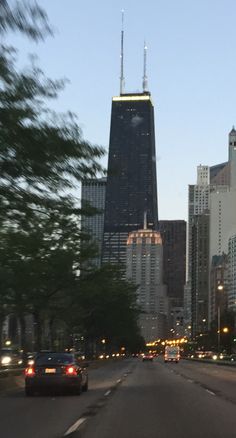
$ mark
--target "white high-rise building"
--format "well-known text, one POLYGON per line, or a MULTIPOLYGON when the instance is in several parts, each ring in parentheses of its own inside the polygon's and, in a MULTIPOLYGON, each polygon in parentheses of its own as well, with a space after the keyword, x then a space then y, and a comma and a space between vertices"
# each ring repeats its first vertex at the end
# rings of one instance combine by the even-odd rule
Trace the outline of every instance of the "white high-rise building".
POLYGON ((205 166, 199 165, 197 168, 197 184, 193 185, 189 185, 189 223, 191 223, 192 218, 194 215, 198 215, 209 208, 209 204, 210 182, 210 166, 205 166))
POLYGON ((184 305, 185 325, 188 326, 191 324, 191 306, 192 302, 191 297, 191 271, 192 249, 192 228, 194 217, 201 214, 209 209, 210 189, 210 167, 206 165, 198 165, 197 168, 197 184, 193 185, 189 185, 188 202, 188 220, 187 243, 187 251, 186 274, 186 284, 184 292, 184 305))
POLYGON ((235 234, 236 230, 236 129, 233 127, 229 134, 228 143, 228 158, 229 156, 228 167, 230 172, 229 183, 228 185, 216 185, 211 187, 210 200, 209 204, 210 212, 210 261, 214 255, 220 255, 223 253, 228 254, 228 242, 230 237, 235 234))
POLYGON ((236 234, 232 236, 231 236, 229 240, 228 255, 228 309, 236 311, 236 234))
POLYGON ((189 185, 188 208, 188 235, 187 242, 188 246, 187 257, 187 271, 186 275, 188 280, 190 279, 191 261, 191 234, 190 230, 194 216, 202 214, 205 211, 209 209, 210 185, 210 167, 205 165, 199 165, 197 168, 197 184, 193 185, 189 185))
POLYGON ((166 286, 163 283, 163 249, 161 236, 159 232, 144 228, 145 229, 136 231, 130 233, 127 242, 127 252, 126 275, 127 279, 132 280, 135 284, 139 285, 137 293, 137 301, 143 312, 140 318, 141 333, 146 342, 151 342, 166 335, 165 330, 165 326, 167 321, 168 306, 166 286))
POLYGON ((236 131, 234 127, 234 125, 230 133, 229 134, 229 153, 230 171, 230 186, 236 188, 236 131))
POLYGON ((211 260, 214 255, 220 255, 223 253, 228 254, 228 243, 229 239, 236 231, 236 189, 230 189, 225 186, 224 191, 222 186, 220 190, 211 193, 210 198, 210 251, 209 255, 211 260))
POLYGON ((211 269, 210 276, 211 280, 210 284, 209 303, 209 325, 215 317, 215 302, 219 301, 219 292, 217 288, 217 282, 214 273, 216 269, 222 270, 221 281, 223 284, 223 289, 226 303, 228 298, 228 305, 232 307, 234 293, 231 284, 234 278, 233 265, 233 255, 232 251, 233 243, 232 237, 236 232, 236 132, 233 126, 228 138, 228 161, 225 165, 225 173, 227 184, 220 184, 213 186, 210 195, 210 216, 209 257, 211 269), (224 264, 220 263, 222 258, 228 261, 224 264), (215 260, 219 260, 219 266, 215 266, 215 260), (225 257, 228 253, 229 257, 225 257))

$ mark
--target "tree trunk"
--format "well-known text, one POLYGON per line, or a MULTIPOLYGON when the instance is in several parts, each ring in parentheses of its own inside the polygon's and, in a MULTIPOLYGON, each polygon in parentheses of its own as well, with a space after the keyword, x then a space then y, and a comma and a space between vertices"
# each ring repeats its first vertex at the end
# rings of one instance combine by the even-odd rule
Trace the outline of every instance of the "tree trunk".
POLYGON ((21 349, 25 352, 27 350, 26 341, 26 326, 25 319, 24 315, 20 314, 18 317, 19 319, 20 329, 21 349))
POLYGON ((49 349, 53 350, 54 344, 54 335, 53 330, 54 318, 50 318, 49 323, 49 349))
POLYGON ((4 320, 5 319, 1 314, 0 316, 0 349, 2 349, 3 332, 3 328, 4 320))
POLYGON ((42 346, 42 331, 41 320, 39 311, 35 311, 33 314, 34 320, 34 325, 35 343, 35 349, 36 351, 40 351, 42 346))

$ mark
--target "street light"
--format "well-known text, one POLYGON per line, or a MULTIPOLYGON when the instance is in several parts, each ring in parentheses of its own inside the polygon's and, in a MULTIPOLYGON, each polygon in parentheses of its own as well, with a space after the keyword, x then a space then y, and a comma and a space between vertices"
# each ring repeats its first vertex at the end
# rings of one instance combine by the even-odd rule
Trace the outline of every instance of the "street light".
MULTIPOLYGON (((217 323, 218 331, 217 329, 218 341, 218 353, 220 353, 220 347, 221 337, 220 339, 221 333, 221 315, 220 302, 219 297, 218 295, 218 299, 217 316, 217 323)), ((220 283, 217 287, 218 292, 222 291, 224 290, 224 286, 221 284, 220 283)))

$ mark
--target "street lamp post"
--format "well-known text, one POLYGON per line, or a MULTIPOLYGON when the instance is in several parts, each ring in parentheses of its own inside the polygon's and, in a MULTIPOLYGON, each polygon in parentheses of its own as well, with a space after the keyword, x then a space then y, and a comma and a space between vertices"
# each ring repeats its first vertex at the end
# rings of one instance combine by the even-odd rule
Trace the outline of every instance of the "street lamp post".
POLYGON ((218 353, 220 353, 220 329, 221 331, 220 327, 221 317, 220 311, 220 307, 218 304, 217 315, 217 323, 218 331, 217 329, 218 341, 218 353))
MULTIPOLYGON (((220 353, 221 335, 221 312, 219 296, 218 295, 218 299, 217 316, 217 329, 218 349, 218 353, 220 353)), ((217 287, 218 292, 221 291, 223 291, 224 287, 222 284, 219 284, 217 287)))

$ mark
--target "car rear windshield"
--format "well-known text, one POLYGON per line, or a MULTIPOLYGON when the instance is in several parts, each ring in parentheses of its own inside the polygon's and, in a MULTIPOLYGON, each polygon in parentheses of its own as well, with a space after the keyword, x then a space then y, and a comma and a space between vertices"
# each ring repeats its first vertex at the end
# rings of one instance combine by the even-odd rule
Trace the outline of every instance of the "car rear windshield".
POLYGON ((51 353, 47 353, 45 354, 41 354, 36 357, 36 362, 35 360, 36 365, 40 366, 43 365, 58 365, 63 364, 65 365, 70 364, 74 362, 74 358, 73 355, 69 354, 51 353))

